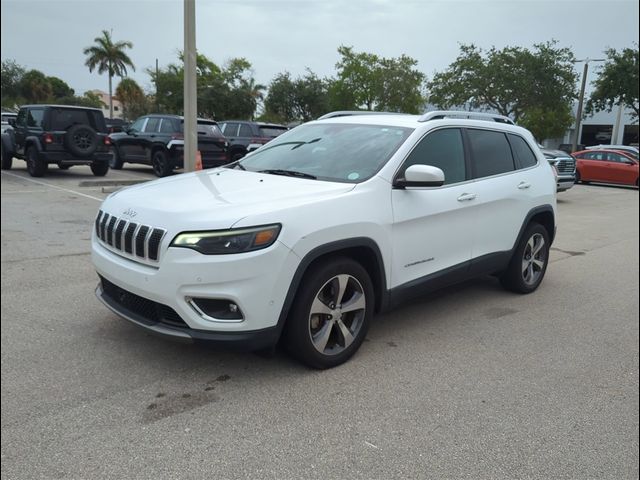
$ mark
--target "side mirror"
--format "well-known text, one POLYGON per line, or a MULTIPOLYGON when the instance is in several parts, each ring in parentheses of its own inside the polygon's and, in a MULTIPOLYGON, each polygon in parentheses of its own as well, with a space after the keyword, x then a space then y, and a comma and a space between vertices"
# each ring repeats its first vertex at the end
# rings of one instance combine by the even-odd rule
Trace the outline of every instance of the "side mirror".
POLYGON ((637 163, 632 160, 624 160, 623 163, 629 165, 637 165, 635 164, 637 163))
POLYGON ((415 187, 438 187, 443 185, 445 180, 445 176, 443 171, 440 168, 428 165, 416 164, 408 167, 405 171, 404 178, 395 179, 394 186, 398 188, 415 187))
POLYGON ((13 127, 17 126, 16 125, 16 119, 14 118, 9 118, 8 120, 8 124, 13 127))

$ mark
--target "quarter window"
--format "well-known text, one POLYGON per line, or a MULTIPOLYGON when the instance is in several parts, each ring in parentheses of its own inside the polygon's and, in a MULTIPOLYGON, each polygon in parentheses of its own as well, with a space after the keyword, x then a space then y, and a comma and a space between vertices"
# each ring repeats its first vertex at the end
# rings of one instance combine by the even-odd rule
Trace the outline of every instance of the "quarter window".
POLYGON ((527 142, 520 136, 509 134, 508 136, 514 156, 519 168, 528 168, 536 165, 537 159, 527 142))
POLYGON ((466 174, 464 150, 462 136, 460 129, 442 129, 430 133, 419 142, 406 159, 401 172, 401 176, 404 177, 404 172, 410 165, 421 164, 433 166, 441 169, 445 175, 445 184, 449 184, 461 182, 466 179, 466 174))
POLYGON ((505 134, 501 132, 487 130, 469 129, 468 135, 473 155, 473 159, 475 172, 475 178, 481 178, 508 172, 515 170, 514 162, 510 147, 505 134))
POLYGON ((33 109, 29 111, 27 117, 27 126, 30 127, 42 128, 42 123, 44 112, 42 109, 33 109))

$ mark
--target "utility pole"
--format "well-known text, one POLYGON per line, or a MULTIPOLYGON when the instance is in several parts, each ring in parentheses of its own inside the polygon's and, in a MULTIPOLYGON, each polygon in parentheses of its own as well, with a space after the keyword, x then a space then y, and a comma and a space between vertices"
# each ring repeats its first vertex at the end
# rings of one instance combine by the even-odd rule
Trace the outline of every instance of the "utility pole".
POLYGON ((155 80, 156 92, 155 96, 156 104, 156 113, 160 113, 159 102, 158 81, 159 75, 159 71, 158 60, 156 57, 155 62, 155 80))
POLYGON ((197 141, 197 102, 196 69, 195 0, 184 0, 184 119, 183 123, 184 133, 184 171, 191 172, 195 171, 196 163, 197 141))
POLYGON ((578 106, 576 115, 575 128, 574 136, 572 146, 572 152, 577 151, 578 139, 580 131, 585 90, 586 86, 586 82, 588 70, 588 66, 589 62, 598 62, 605 61, 605 59, 591 59, 587 58, 582 60, 574 60, 574 63, 579 63, 584 62, 584 66, 581 87, 578 106))

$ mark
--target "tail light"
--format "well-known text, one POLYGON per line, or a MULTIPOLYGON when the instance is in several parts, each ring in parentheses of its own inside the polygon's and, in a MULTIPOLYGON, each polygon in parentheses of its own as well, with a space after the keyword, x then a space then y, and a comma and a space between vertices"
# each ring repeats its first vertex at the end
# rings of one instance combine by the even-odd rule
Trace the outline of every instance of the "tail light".
POLYGON ((112 144, 111 140, 109 136, 105 136, 104 139, 104 144, 106 145, 110 145, 112 144))
POLYGON ((255 137, 257 138, 252 138, 250 141, 250 143, 261 144, 263 145, 267 143, 271 140, 271 138, 265 137, 255 137))
POLYGON ((184 135, 182 134, 175 134, 170 137, 174 140, 184 140, 184 135))
POLYGON ((49 133, 45 133, 44 135, 43 133, 43 142, 46 144, 50 144, 54 143, 54 139, 53 135, 49 133))

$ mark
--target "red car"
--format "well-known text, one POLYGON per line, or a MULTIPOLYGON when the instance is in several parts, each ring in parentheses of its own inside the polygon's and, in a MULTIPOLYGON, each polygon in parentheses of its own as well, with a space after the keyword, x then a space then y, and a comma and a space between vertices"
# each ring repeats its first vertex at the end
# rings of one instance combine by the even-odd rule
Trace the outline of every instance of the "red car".
POLYGON ((587 183, 592 182, 597 182, 630 185, 638 186, 638 180, 639 172, 638 159, 633 154, 622 151, 603 149, 596 150, 587 150, 576 152, 572 154, 576 159, 576 183, 581 182, 587 183))

